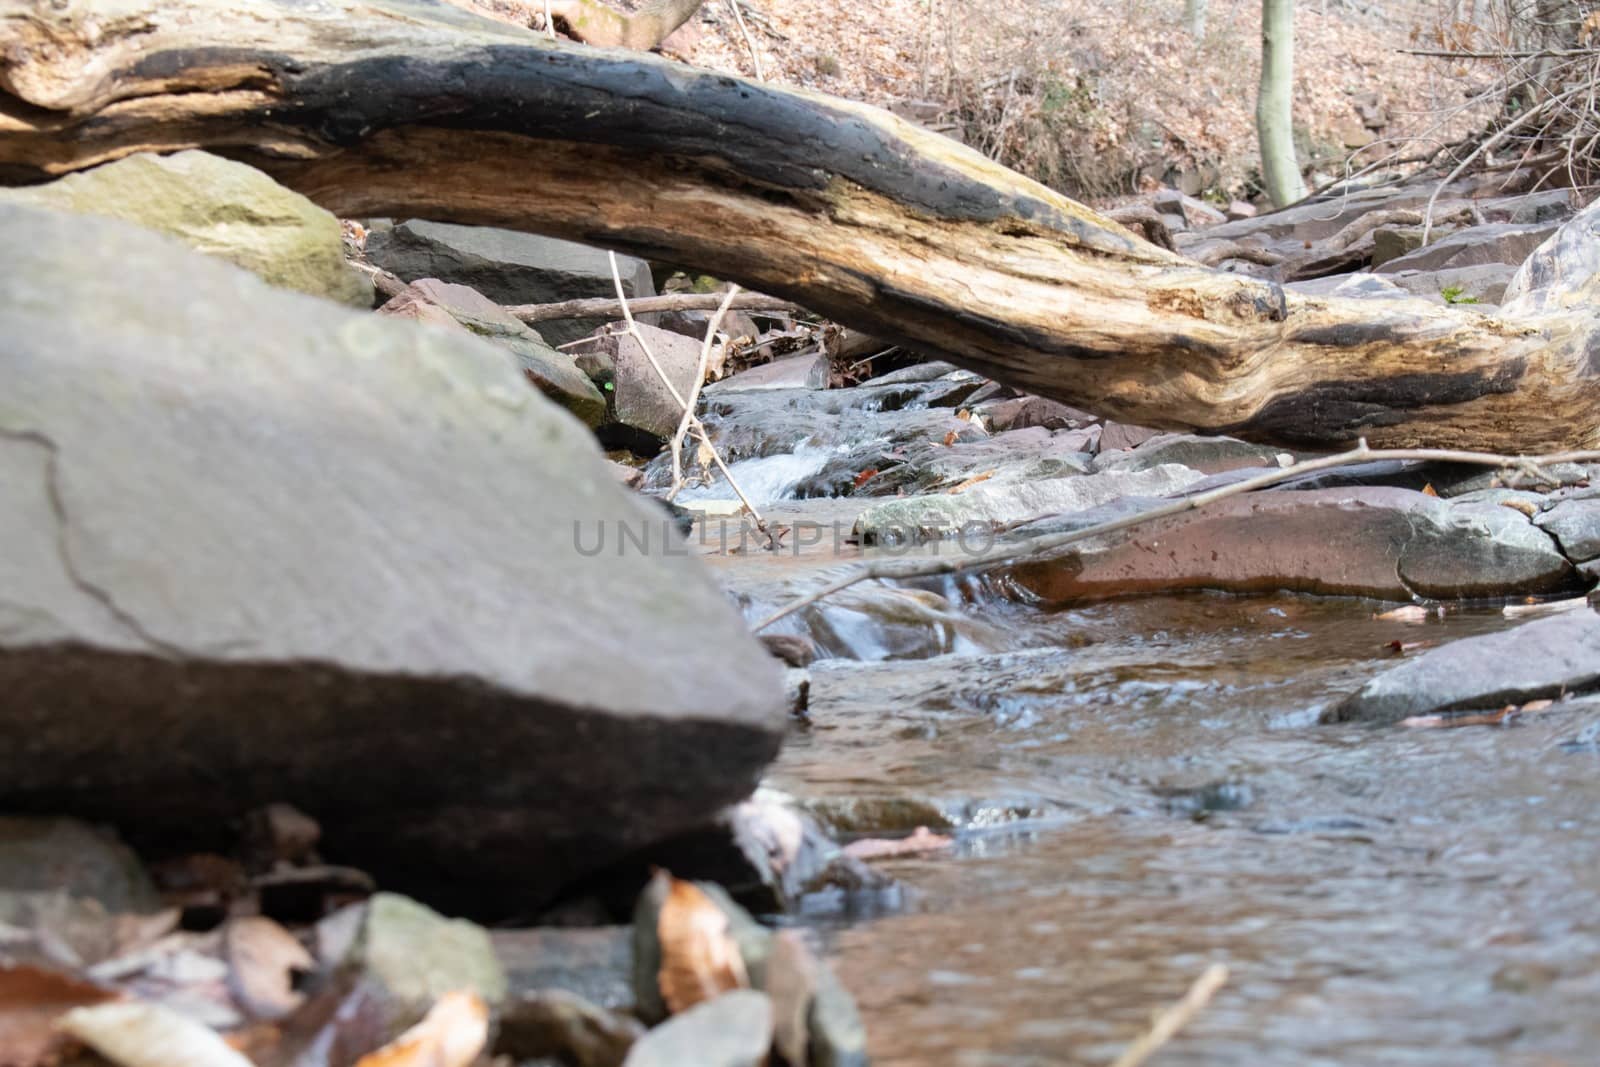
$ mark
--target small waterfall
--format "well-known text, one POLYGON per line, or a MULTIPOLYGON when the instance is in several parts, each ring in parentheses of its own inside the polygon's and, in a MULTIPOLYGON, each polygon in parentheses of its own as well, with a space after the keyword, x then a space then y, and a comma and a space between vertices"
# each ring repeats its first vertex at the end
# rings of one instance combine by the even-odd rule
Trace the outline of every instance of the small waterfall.
MULTIPOLYGON (((753 504, 760 508, 781 500, 792 499, 797 484, 818 473, 833 454, 833 450, 822 447, 802 445, 793 452, 736 461, 729 466, 736 482, 753 504)), ((736 499, 736 495, 719 470, 710 483, 686 488, 677 498, 680 504, 690 505, 697 501, 736 499)))

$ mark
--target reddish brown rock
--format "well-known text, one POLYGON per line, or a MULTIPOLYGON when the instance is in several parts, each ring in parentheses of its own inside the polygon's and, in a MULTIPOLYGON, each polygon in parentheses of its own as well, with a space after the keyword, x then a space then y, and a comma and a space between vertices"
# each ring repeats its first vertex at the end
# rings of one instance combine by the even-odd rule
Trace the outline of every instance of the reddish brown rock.
MULTIPOLYGON (((1077 555, 1008 567, 1009 577, 1029 593, 1051 603, 1157 591, 1212 589, 1239 592, 1285 590, 1327 595, 1357 595, 1389 599, 1478 597, 1553 592, 1575 584, 1574 570, 1549 537, 1513 509, 1480 505, 1456 505, 1410 490, 1362 487, 1246 495, 1152 523, 1119 538, 1092 541, 1077 555)), ((1084 514, 1073 519, 1079 527, 1094 518, 1084 514)))

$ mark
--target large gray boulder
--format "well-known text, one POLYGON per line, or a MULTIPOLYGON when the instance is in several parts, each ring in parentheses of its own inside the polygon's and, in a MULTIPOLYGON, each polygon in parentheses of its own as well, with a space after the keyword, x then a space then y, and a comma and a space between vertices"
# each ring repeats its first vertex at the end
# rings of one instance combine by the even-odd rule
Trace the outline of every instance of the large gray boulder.
POLYGON ((1390 722, 1421 714, 1470 709, 1492 710, 1533 700, 1587 692, 1600 686, 1600 614, 1584 609, 1526 623, 1511 630, 1452 642, 1382 673, 1324 715, 1327 721, 1369 721, 1390 722))
POLYGON ((218 847, 228 820, 264 802, 288 801, 321 821, 327 858, 365 866, 386 883, 440 902, 452 886, 483 907, 496 884, 522 909, 568 880, 641 846, 700 824, 751 791, 785 724, 780 673, 658 511, 616 485, 587 429, 530 387, 506 352, 479 338, 379 318, 280 290, 165 238, 117 222, 0 205, 8 249, 0 268, 0 703, 0 810, 72 814, 117 824, 133 844, 174 849, 218 847))
MULTIPOLYGON (((502 229, 410 220, 386 229, 374 229, 367 237, 366 254, 372 263, 408 281, 431 278, 468 285, 499 304, 508 305, 544 303, 591 297, 615 297, 615 287, 607 252, 586 245, 502 229)), ((631 256, 617 257, 625 292, 631 298, 656 294, 648 264, 631 256)), ((558 320, 539 324, 538 332, 552 346, 587 336, 606 320, 558 320)))
POLYGON ((0 201, 117 218, 177 237, 198 250, 251 270, 272 284, 364 308, 372 305, 373 285, 346 262, 339 219, 305 197, 283 187, 262 172, 245 164, 193 150, 166 156, 142 153, 33 187, 0 189, 0 201))

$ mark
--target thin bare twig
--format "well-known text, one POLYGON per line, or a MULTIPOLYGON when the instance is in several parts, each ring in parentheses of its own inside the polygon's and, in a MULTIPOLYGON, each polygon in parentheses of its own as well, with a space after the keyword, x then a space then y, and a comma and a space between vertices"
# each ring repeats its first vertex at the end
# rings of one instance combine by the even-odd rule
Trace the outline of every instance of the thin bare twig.
POLYGON ((1210 966, 1199 976, 1180 1000, 1167 1008, 1157 1017, 1149 1030, 1132 1044, 1113 1062, 1112 1067, 1140 1067, 1156 1052, 1167 1043, 1203 1010, 1215 994, 1226 983, 1230 972, 1225 965, 1218 963, 1210 966))
POLYGON ((672 398, 691 419, 696 436, 707 448, 746 512, 750 515, 760 532, 767 538, 769 545, 775 548, 777 542, 763 518, 733 477, 731 472, 689 404, 673 383, 654 354, 631 312, 623 285, 615 252, 608 254, 614 283, 623 316, 630 334, 639 345, 648 362, 672 398))
POLYGON ((757 47, 747 25, 739 0, 728 0, 728 4, 733 14, 738 27, 749 51, 751 57, 755 81, 761 82, 765 80, 761 61, 757 47))
POLYGON ((707 372, 711 350, 722 319, 740 291, 739 285, 733 284, 709 322, 702 344, 698 368, 688 396, 685 400, 682 418, 671 442, 672 484, 666 498, 671 503, 683 486, 682 446, 691 424, 696 419, 695 410, 700 392, 707 372))
POLYGON ((1514 456, 1447 449, 1370 449, 1363 438, 1355 448, 1339 454, 1303 461, 1235 483, 1182 498, 1144 511, 1076 530, 1036 536, 962 558, 948 557, 926 560, 867 563, 774 611, 751 628, 757 632, 824 598, 865 580, 884 579, 897 580, 950 574, 984 566, 1038 557, 1074 543, 1115 533, 1289 480, 1300 475, 1368 461, 1397 460, 1448 462, 1516 470, 1534 478, 1548 478, 1543 469, 1555 463, 1600 462, 1600 450, 1581 450, 1530 456, 1514 456))

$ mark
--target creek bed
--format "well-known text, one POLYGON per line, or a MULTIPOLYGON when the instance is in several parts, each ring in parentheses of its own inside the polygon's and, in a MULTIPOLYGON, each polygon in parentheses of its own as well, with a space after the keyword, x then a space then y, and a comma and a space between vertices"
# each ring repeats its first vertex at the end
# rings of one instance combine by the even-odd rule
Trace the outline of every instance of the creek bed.
POLYGON ((788 743, 768 779, 847 831, 892 833, 941 816, 958 840, 951 852, 886 865, 910 890, 905 911, 885 916, 820 921, 837 969, 863 1006, 876 1064, 1105 1064, 1213 960, 1232 968, 1230 983, 1158 1061, 1163 1064, 1591 1064, 1600 1041, 1600 754, 1595 703, 1556 708, 1508 727, 1430 728, 1316 725, 1319 711, 1398 659, 1390 641, 1443 641, 1508 626, 1497 610, 1464 611, 1418 626, 1373 618, 1385 605, 1357 600, 1193 595, 1118 601, 1049 614, 998 600, 967 605, 1013 647, 871 663, 834 659, 813 667, 812 728, 788 743))

